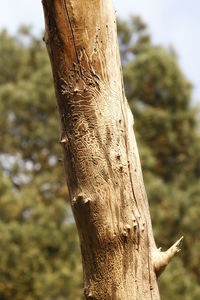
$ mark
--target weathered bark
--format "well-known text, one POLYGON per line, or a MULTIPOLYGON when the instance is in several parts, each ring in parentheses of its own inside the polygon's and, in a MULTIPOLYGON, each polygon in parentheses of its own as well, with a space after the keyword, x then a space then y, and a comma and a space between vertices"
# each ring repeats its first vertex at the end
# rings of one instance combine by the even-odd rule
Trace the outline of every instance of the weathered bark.
POLYGON ((144 186, 138 152, 133 131, 133 118, 126 99, 124 92, 117 38, 115 14, 110 0, 43 0, 46 26, 45 38, 52 66, 57 99, 61 120, 61 143, 63 147, 65 166, 72 207, 79 234, 82 254, 84 277, 84 291, 86 299, 118 299, 122 300, 139 299, 159 299, 159 294, 156 276, 168 261, 168 254, 163 261, 154 241, 147 198, 144 186))

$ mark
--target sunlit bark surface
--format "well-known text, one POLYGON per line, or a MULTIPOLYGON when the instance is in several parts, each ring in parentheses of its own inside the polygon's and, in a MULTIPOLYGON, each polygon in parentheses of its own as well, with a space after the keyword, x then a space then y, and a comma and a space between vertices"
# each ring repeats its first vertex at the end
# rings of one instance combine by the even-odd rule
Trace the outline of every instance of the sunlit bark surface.
POLYGON ((133 117, 128 105, 124 92, 116 29, 116 20, 111 0, 43 0, 46 27, 45 38, 52 66, 56 93, 61 122, 61 142, 63 149, 66 172, 72 207, 79 235, 82 254, 84 277, 84 292, 86 299, 113 299, 127 300, 136 299, 160 299, 157 284, 155 265, 157 249, 154 242, 147 198, 144 186, 138 152, 133 130, 133 117))

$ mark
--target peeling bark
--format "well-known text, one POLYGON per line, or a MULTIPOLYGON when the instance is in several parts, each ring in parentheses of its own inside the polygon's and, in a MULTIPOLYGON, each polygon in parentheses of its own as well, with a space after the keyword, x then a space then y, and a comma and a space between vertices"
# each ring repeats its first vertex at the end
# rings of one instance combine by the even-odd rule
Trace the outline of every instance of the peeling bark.
POLYGON ((45 34, 45 40, 52 66, 56 93, 61 122, 61 141, 72 208, 79 234, 82 255, 84 278, 84 291, 86 299, 113 299, 127 300, 134 299, 160 299, 157 283, 157 278, 155 270, 159 264, 155 262, 153 254, 157 251, 153 236, 148 203, 144 186, 138 152, 133 129, 133 117, 125 97, 118 46, 115 15, 111 0, 50 0, 43 0, 46 27, 45 34))

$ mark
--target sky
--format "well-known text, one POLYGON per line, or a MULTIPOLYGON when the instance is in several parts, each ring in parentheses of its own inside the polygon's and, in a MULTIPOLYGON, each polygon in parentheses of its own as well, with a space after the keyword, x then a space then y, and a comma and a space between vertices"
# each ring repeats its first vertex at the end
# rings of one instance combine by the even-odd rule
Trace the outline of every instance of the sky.
MULTIPOLYGON (((196 0, 122 0, 113 0, 117 16, 126 19, 131 15, 140 15, 148 25, 154 42, 156 44, 161 44, 167 47, 168 46, 173 45, 179 57, 179 62, 184 73, 189 80, 191 80, 194 85, 193 100, 200 102, 200 61, 199 57, 200 49, 200 35, 199 31, 200 25, 200 1, 196 0)), ((3 27, 8 29, 11 33, 15 33, 20 24, 32 24, 35 33, 43 32, 44 26, 43 14, 41 0, 8 0, 6 1, 1 1, 0 20, 0 31, 3 27)))

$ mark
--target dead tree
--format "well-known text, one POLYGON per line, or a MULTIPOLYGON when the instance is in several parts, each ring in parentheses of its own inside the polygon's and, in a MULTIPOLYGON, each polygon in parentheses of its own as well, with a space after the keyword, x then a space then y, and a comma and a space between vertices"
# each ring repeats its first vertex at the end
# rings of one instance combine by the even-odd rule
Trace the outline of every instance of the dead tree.
POLYGON ((167 251, 162 252, 156 248, 153 235, 148 203, 143 181, 139 157, 133 129, 133 117, 125 97, 119 53, 116 26, 116 19, 111 0, 43 0, 46 28, 44 37, 51 62, 61 123, 61 141, 72 208, 78 230, 82 255, 84 278, 84 291, 86 299, 112 300, 151 299, 160 299, 157 283, 157 277, 177 251, 180 240, 167 251))

